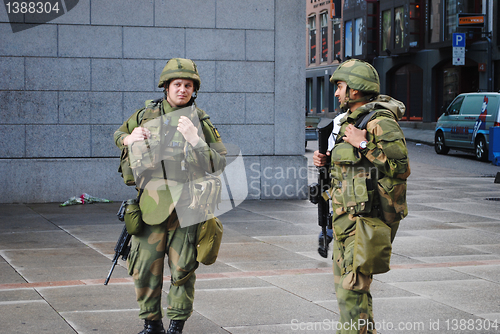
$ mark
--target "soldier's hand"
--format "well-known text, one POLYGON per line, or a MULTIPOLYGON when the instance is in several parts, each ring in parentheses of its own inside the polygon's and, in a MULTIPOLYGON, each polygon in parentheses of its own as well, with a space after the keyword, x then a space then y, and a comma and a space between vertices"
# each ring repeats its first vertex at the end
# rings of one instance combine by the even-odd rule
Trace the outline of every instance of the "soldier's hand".
POLYGON ((328 151, 324 154, 319 153, 318 149, 317 151, 314 152, 313 157, 313 162, 315 166, 319 167, 324 166, 327 164, 327 160, 330 155, 330 152, 328 151))
POLYGON ((133 143, 138 141, 142 141, 148 138, 150 138, 151 134, 150 130, 146 128, 142 127, 135 127, 131 134, 124 138, 123 143, 125 145, 129 145, 133 143))
POLYGON ((344 141, 349 143, 353 146, 357 148, 358 148, 361 142, 366 140, 366 135, 367 131, 365 129, 361 130, 357 128, 354 125, 350 124, 346 127, 345 133, 343 139, 344 141))
POLYGON ((177 130, 184 136, 185 140, 191 144, 193 146, 195 146, 198 142, 200 138, 199 138, 197 129, 188 117, 184 116, 181 116, 178 123, 177 130))

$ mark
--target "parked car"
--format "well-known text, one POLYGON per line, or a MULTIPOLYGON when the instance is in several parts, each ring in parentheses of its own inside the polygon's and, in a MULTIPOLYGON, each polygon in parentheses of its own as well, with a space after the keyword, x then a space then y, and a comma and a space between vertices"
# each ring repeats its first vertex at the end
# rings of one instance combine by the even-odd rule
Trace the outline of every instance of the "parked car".
POLYGON ((484 161, 488 159, 489 129, 492 126, 500 126, 500 93, 466 93, 458 95, 439 118, 435 128, 435 151, 439 154, 447 154, 450 148, 473 151, 477 159, 484 161))
POLYGON ((318 116, 307 116, 306 114, 305 135, 305 147, 307 147, 307 142, 310 141, 316 141, 318 140, 317 133, 317 126, 320 121, 321 118, 318 116))

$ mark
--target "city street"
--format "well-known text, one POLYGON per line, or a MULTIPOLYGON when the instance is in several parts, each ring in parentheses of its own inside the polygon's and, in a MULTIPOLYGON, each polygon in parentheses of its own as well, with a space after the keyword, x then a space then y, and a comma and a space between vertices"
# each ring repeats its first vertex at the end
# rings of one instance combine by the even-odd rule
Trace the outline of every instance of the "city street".
MULTIPOLYGON (((409 141, 412 174, 408 183, 409 216, 402 222, 393 246, 391 271, 374 277, 372 288, 374 312, 378 333, 500 333, 495 321, 500 321, 500 185, 493 182, 498 167, 461 155, 437 156, 431 147, 409 141)), ((57 203, 47 204, 0 204, 0 333, 77 333, 136 334, 142 329, 142 322, 138 319, 133 284, 122 262, 115 270, 108 286, 102 285, 110 267, 114 245, 123 225, 115 218, 118 203, 59 207, 57 203)), ((221 217, 225 230, 219 257, 214 266, 200 266, 197 272, 195 311, 185 327, 184 333, 334 333, 339 319, 333 284, 332 259, 322 259, 317 253, 317 208, 306 200, 273 201, 247 201, 221 217)), ((311 157, 315 144, 311 142, 305 156, 311 157)), ((166 275, 163 297, 165 301, 169 279, 166 275)), ((314 167, 310 166, 310 178, 314 176, 314 167)))

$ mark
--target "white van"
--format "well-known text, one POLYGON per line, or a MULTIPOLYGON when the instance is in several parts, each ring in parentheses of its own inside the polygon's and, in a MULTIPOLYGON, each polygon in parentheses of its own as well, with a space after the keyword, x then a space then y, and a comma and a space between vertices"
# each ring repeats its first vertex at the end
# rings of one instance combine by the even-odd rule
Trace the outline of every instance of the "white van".
POLYGON ((477 159, 485 161, 488 160, 489 130, 490 126, 500 126, 500 93, 494 93, 486 92, 484 93, 466 93, 458 95, 451 103, 442 115, 438 119, 435 130, 435 151, 439 154, 447 154, 450 148, 468 150, 474 151, 477 159))

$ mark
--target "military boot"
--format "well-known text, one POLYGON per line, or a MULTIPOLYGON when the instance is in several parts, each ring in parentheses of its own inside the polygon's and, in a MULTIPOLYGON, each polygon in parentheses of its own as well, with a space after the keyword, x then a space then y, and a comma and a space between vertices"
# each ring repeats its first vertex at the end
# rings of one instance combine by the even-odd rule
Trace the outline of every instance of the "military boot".
POLYGON ((167 331, 167 334, 182 334, 182 332, 184 325, 185 321, 183 320, 171 320, 170 323, 169 327, 167 331))
POLYGON ((144 329, 140 332, 137 334, 164 334, 166 333, 161 320, 152 321, 148 320, 145 320, 144 329))

